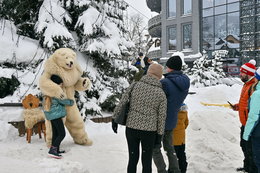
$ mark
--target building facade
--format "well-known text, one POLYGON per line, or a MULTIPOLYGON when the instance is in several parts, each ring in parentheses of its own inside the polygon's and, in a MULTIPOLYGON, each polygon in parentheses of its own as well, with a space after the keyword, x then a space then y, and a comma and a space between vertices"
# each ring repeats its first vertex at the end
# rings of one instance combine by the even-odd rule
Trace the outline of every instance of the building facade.
POLYGON ((239 75, 239 67, 241 63, 240 58, 240 7, 239 0, 201 0, 201 38, 200 42, 201 50, 206 50, 209 56, 212 57, 212 52, 219 50, 227 50, 228 54, 222 59, 223 63, 223 68, 226 73, 232 75, 239 75))
POLYGON ((240 3, 240 23, 241 23, 240 27, 241 31, 240 30, 241 42, 240 48, 241 50, 241 59, 242 63, 248 62, 250 59, 254 58, 256 61, 258 67, 260 64, 260 13, 260 0, 242 0, 240 3))
MULTIPOLYGON (((148 23, 148 28, 149 34, 153 37, 159 37, 161 40, 160 50, 157 49, 156 52, 161 53, 160 57, 169 57, 175 52, 179 51, 184 53, 184 55, 195 54, 200 52, 200 27, 200 20, 199 1, 191 0, 147 0, 147 6, 153 11, 159 12, 158 15, 150 19, 148 23)), ((185 61, 189 61, 187 58, 185 61)))
POLYGON ((230 56, 234 58, 239 56, 239 52, 240 40, 239 36, 240 32, 239 11, 239 0, 201 0, 202 8, 202 21, 201 26, 202 24, 201 31, 202 35, 201 40, 201 49, 211 52, 215 50, 219 50, 223 49, 229 51, 230 56))
POLYGON ((195 54, 204 50, 208 52, 209 58, 215 50, 228 50, 227 58, 224 63, 231 64, 233 69, 234 65, 240 66, 242 64, 253 58, 257 61, 258 67, 260 63, 260 0, 146 0, 149 8, 153 11, 158 12, 158 15, 149 20, 148 25, 150 35, 161 39, 160 49, 154 50, 152 55, 158 57, 170 57, 175 51, 180 51, 184 53, 184 55, 195 54))
POLYGON ((199 1, 191 0, 163 0, 161 5, 162 9, 161 13, 162 33, 161 42, 162 56, 167 57, 171 55, 174 51, 182 51, 185 55, 190 54, 195 54, 200 51, 199 42, 200 35, 199 28, 199 1))

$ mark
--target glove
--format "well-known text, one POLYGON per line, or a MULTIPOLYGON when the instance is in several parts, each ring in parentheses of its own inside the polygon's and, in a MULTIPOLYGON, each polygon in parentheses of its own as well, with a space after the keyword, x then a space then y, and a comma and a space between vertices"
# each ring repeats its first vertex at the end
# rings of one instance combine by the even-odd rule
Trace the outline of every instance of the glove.
POLYGON ((238 111, 239 110, 239 106, 240 105, 237 104, 233 105, 232 109, 235 111, 238 111))
POLYGON ((114 133, 117 133, 118 125, 115 121, 114 123, 114 119, 112 119, 112 131, 113 129, 114 133))
POLYGON ((161 147, 162 135, 157 134, 155 139, 154 148, 160 148, 161 147))

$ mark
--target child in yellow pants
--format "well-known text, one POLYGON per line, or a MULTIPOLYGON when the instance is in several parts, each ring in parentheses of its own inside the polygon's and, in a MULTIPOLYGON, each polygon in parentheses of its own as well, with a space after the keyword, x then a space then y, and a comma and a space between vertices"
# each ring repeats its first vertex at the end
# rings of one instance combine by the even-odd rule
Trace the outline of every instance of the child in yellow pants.
POLYGON ((185 149, 185 130, 187 127, 189 123, 187 107, 187 105, 183 103, 179 111, 178 115, 178 119, 177 124, 174 130, 173 131, 173 143, 178 160, 179 164, 179 167, 181 171, 181 173, 186 173, 188 162, 187 164, 185 149))

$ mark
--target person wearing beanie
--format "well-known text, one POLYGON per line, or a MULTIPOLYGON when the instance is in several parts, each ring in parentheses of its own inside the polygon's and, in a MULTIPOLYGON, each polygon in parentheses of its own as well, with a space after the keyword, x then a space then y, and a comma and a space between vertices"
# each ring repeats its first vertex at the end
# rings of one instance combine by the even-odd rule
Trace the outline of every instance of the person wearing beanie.
POLYGON ((182 58, 181 60, 180 56, 172 56, 171 59, 170 57, 166 63, 166 66, 170 69, 177 70, 175 71, 180 71, 182 67, 182 58))
POLYGON ((237 171, 245 171, 251 173, 255 173, 256 167, 253 158, 251 142, 251 140, 246 141, 243 138, 244 129, 248 118, 248 111, 249 113, 248 105, 248 101, 250 97, 253 92, 253 86, 256 84, 257 80, 254 76, 256 69, 255 64, 256 66, 256 61, 252 58, 250 61, 242 65, 240 69, 240 78, 241 80, 244 84, 242 88, 240 96, 239 103, 236 104, 232 106, 233 111, 238 111, 241 124, 240 141, 240 146, 244 154, 243 167, 241 167, 237 168, 237 171))
MULTIPOLYGON (((60 145, 66 134, 65 131, 64 125, 62 119, 67 114, 65 106, 67 105, 72 106, 74 103, 74 101, 69 99, 61 99, 53 97, 45 96, 44 97, 43 105, 44 107, 44 112, 46 119, 50 121, 51 122, 52 130, 52 143, 48 153, 48 155, 53 158, 60 159, 63 157, 59 154, 66 152, 60 150, 60 145)), ((62 88, 63 88, 63 80, 57 75, 52 75, 50 78, 51 80, 62 88)))
POLYGON ((151 59, 146 56, 143 56, 145 55, 141 52, 138 54, 139 56, 134 63, 134 67, 135 65, 138 69, 140 71, 136 73, 134 79, 136 80, 134 81, 138 81, 142 78, 141 77, 147 74, 147 69, 148 71, 149 66, 152 62, 151 59))
POLYGON ((188 93, 190 85, 190 80, 187 75, 183 74, 181 70, 182 66, 182 59, 178 56, 171 56, 166 63, 167 69, 166 69, 168 73, 164 74, 165 78, 161 80, 162 86, 167 98, 167 112, 165 126, 165 130, 163 136, 157 135, 157 138, 153 153, 153 159, 158 171, 159 172, 180 173, 180 168, 179 170, 178 162, 174 148, 172 145, 173 134, 172 131, 176 127, 178 114, 179 110, 185 99, 188 93), (163 147, 167 153, 167 156, 169 161, 168 165, 170 166, 166 170, 166 166, 161 150, 161 142, 163 145, 163 147))
POLYGON ((130 105, 127 116, 126 125, 126 129, 125 133, 128 147, 129 159, 127 169, 127 173, 133 173, 137 172, 137 166, 139 158, 140 143, 141 144, 142 156, 141 155, 142 165, 142 172, 148 173, 152 173, 152 156, 157 134, 162 136, 164 132, 166 116, 167 106, 167 101, 166 96, 162 88, 162 85, 159 80, 161 79, 163 71, 163 66, 159 64, 151 64, 148 70, 147 75, 144 75, 138 82, 133 82, 130 86, 122 96, 119 103, 114 110, 112 118, 112 130, 117 134, 117 124, 115 121, 119 115, 119 112, 123 105, 129 98, 130 105))
POLYGON ((159 81, 162 77, 163 71, 163 66, 159 64, 151 64, 148 69, 147 74, 150 75, 155 76, 159 81))
POLYGON ((255 173, 260 173, 260 105, 259 107, 260 99, 260 68, 257 69, 255 73, 255 78, 258 80, 255 90, 250 98, 249 109, 248 119, 246 122, 245 129, 243 135, 243 139, 247 141, 250 140, 251 140, 252 144, 252 150, 253 154, 254 162, 257 168, 257 169, 254 170, 255 173))
POLYGON ((178 159, 179 167, 181 171, 181 173, 186 173, 188 164, 187 162, 185 148, 185 135, 186 137, 185 131, 188 126, 189 122, 188 115, 188 108, 186 104, 184 103, 183 103, 178 113, 178 119, 177 124, 173 131, 173 138, 172 142, 178 159))

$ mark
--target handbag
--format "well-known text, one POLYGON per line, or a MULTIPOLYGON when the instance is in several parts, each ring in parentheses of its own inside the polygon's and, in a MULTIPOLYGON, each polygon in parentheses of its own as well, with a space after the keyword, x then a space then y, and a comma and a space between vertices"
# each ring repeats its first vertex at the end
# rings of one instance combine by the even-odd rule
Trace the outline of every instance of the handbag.
POLYGON ((118 124, 122 125, 126 125, 126 122, 130 106, 131 94, 131 93, 133 89, 135 84, 134 84, 129 93, 129 95, 127 101, 126 101, 122 104, 121 105, 121 106, 118 112, 117 111, 117 116, 115 117, 114 122, 116 122, 118 124))

